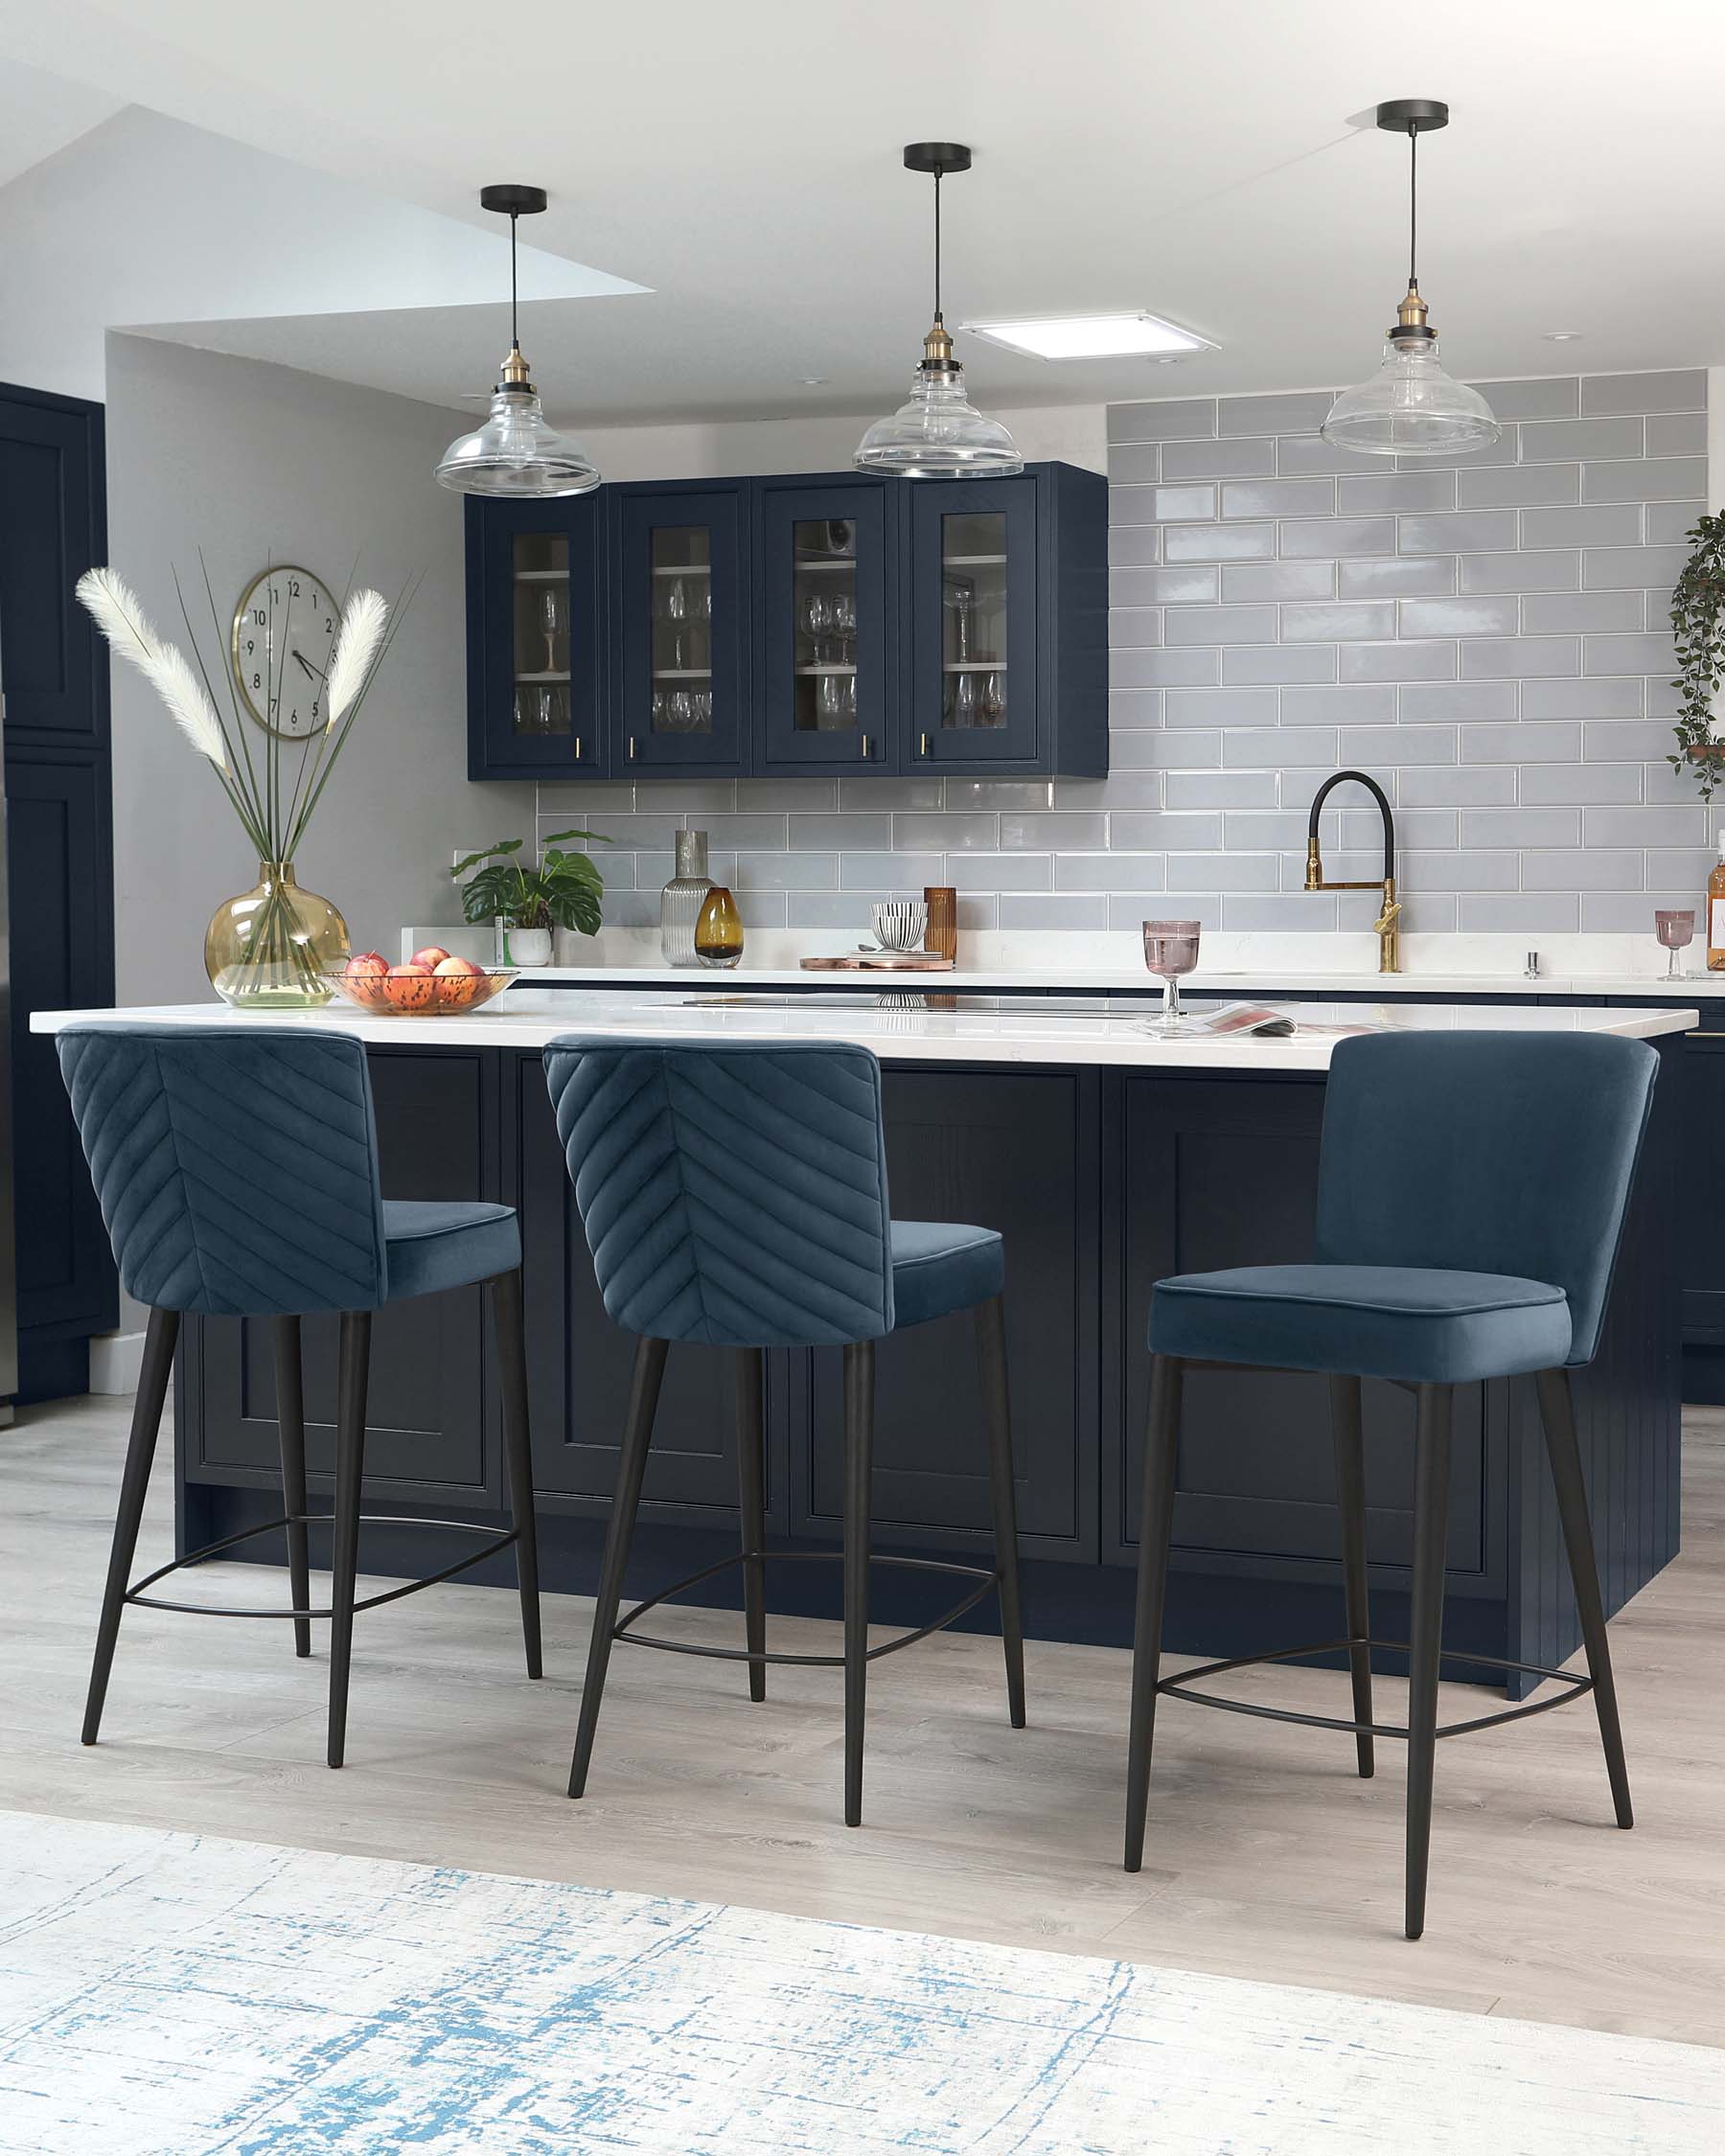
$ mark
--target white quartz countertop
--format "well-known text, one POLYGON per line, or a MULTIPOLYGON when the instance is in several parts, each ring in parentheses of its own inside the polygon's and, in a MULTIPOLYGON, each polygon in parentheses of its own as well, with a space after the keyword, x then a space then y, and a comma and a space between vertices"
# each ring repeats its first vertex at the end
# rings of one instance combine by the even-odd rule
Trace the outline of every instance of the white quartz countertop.
MULTIPOLYGON (((1181 981, 1183 995, 1220 996, 1323 993, 1389 997, 1482 994, 1522 1000, 1552 995, 1634 996, 1689 1003, 1725 994, 1725 973, 1700 973, 1672 983, 1645 974, 1584 974, 1408 973, 1387 975, 1348 969, 1305 971, 1269 965, 1225 971, 1203 968, 1181 981)), ((956 967, 947 973, 910 975, 876 969, 840 972, 746 964, 728 975, 656 965, 550 966, 532 969, 533 980, 618 989, 664 986, 696 993, 696 983, 730 983, 762 986, 891 986, 997 993, 1051 989, 1077 994, 1161 994, 1161 983, 1142 968, 1073 968, 1055 964, 1014 967, 956 967)))
POLYGON ((536 1048, 570 1032, 667 1041, 839 1041, 865 1046, 885 1060, 1282 1073, 1323 1071, 1339 1034, 1324 1027, 1429 1031, 1476 1029, 1602 1033, 1644 1038, 1692 1030, 1700 1021, 1696 1009, 1561 1009, 1522 1004, 1469 1006, 1403 1003, 1290 1006, 1298 1029, 1288 1038, 1224 1036, 1162 1040, 1150 1030, 1146 1016, 1103 1010, 1082 1013, 1041 1011, 1034 1004, 952 1011, 913 1006, 890 1007, 770 1000, 707 982, 680 997, 633 993, 631 986, 591 992, 516 985, 483 1010, 446 1017, 371 1015, 342 1004, 305 1014, 242 1014, 218 1003, 33 1014, 32 1032, 54 1033, 74 1022, 146 1021, 158 1024, 339 1031, 380 1045, 536 1048))

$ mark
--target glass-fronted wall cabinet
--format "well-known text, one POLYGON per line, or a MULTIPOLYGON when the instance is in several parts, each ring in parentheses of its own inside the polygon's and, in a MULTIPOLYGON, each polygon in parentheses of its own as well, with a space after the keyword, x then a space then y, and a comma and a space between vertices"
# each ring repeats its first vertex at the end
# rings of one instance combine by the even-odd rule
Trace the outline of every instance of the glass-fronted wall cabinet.
POLYGON ((1034 477, 934 484, 913 496, 911 504, 912 632, 906 752, 908 768, 1034 762, 1037 752, 1037 485, 1034 477))
POLYGON ((908 481, 847 473, 614 485, 571 501, 521 506, 469 501, 470 776, 488 777, 671 774, 720 778, 750 774, 1093 776, 1107 773, 1107 486, 1100 473, 1046 463, 1008 480, 908 481))
POLYGON ((470 729, 470 765, 480 752, 493 776, 574 771, 602 778, 610 771, 610 745, 601 718, 605 640, 602 548, 603 508, 595 496, 530 504, 468 504, 470 729), (472 722, 475 707, 483 719, 477 730, 472 722))
POLYGON ((735 485, 705 490, 630 487, 619 489, 615 522, 613 605, 621 661, 618 683, 623 755, 618 775, 659 769, 729 776, 744 767, 743 685, 742 493, 735 485))
POLYGON ((801 480, 757 482, 756 639, 762 765, 770 770, 846 769, 862 773, 893 768, 889 732, 893 703, 887 655, 897 648, 897 592, 888 572, 888 496, 885 482, 837 477, 816 484, 801 480))

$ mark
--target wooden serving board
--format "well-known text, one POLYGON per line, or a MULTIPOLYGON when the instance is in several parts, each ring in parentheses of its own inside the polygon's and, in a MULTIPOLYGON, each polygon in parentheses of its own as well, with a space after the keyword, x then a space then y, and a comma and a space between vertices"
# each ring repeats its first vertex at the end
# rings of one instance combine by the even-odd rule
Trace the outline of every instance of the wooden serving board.
POLYGON ((859 952, 833 956, 806 957, 799 962, 802 971, 837 971, 943 972, 953 970, 955 962, 953 958, 927 952, 892 952, 867 953, 859 952))

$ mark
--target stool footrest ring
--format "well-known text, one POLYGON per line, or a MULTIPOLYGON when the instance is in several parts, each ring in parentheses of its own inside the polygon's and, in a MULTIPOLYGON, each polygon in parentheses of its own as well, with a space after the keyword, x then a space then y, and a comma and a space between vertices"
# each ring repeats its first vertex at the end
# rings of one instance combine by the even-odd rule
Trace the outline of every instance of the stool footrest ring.
MULTIPOLYGON (((1237 1670, 1321 1653, 1339 1653, 1361 1645, 1404 1653, 1410 1652, 1407 1641, 1340 1639, 1209 1663, 1158 1681, 1156 1690, 1201 1706, 1270 1720, 1335 1731, 1407 1740, 1408 1727, 1306 1713, 1230 1699, 1190 1689, 1190 1682, 1237 1670)), ((1460 1650, 1445 1650, 1447 1659, 1552 1680, 1569 1688, 1554 1695, 1487 1715, 1438 1727, 1437 1737, 1466 1733, 1532 1716, 1568 1704, 1595 1687, 1590 1675, 1460 1650)))
MULTIPOLYGON (((332 1514, 293 1514, 237 1531, 155 1570, 127 1590, 124 1601, 139 1606, 180 1614, 270 1619, 303 1620, 332 1617, 328 1608, 260 1608, 176 1601, 150 1595, 145 1591, 171 1574, 197 1564, 255 1537, 292 1525, 334 1526, 332 1514)), ((518 1542, 518 1529, 494 1534, 490 1528, 472 1523, 361 1513, 360 1525, 431 1527, 489 1537, 482 1547, 436 1572, 355 1602, 355 1614, 380 1606, 448 1580, 518 1542)))
MULTIPOLYGON (((843 1668, 844 1656, 726 1648, 672 1640, 631 1630, 635 1621, 658 1605, 726 1570, 751 1561, 841 1563, 842 1551, 794 1551, 738 1552, 701 1569, 632 1607, 613 1626, 612 1639, 664 1651, 720 1660, 752 1663, 843 1668)), ((868 1649, 864 1659, 871 1662, 908 1646, 948 1626, 979 1603, 1000 1582, 999 1571, 946 1562, 887 1555, 871 1555, 869 1563, 969 1578, 978 1583, 960 1600, 930 1621, 868 1649)))

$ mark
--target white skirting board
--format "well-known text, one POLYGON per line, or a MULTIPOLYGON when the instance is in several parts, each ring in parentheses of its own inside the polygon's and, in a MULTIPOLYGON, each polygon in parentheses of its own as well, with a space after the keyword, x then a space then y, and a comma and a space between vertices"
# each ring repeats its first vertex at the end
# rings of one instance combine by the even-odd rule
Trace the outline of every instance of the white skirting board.
POLYGON ((136 1391, 139 1379, 145 1334, 140 1330, 95 1336, 89 1342, 89 1392, 96 1395, 128 1395, 136 1391))

